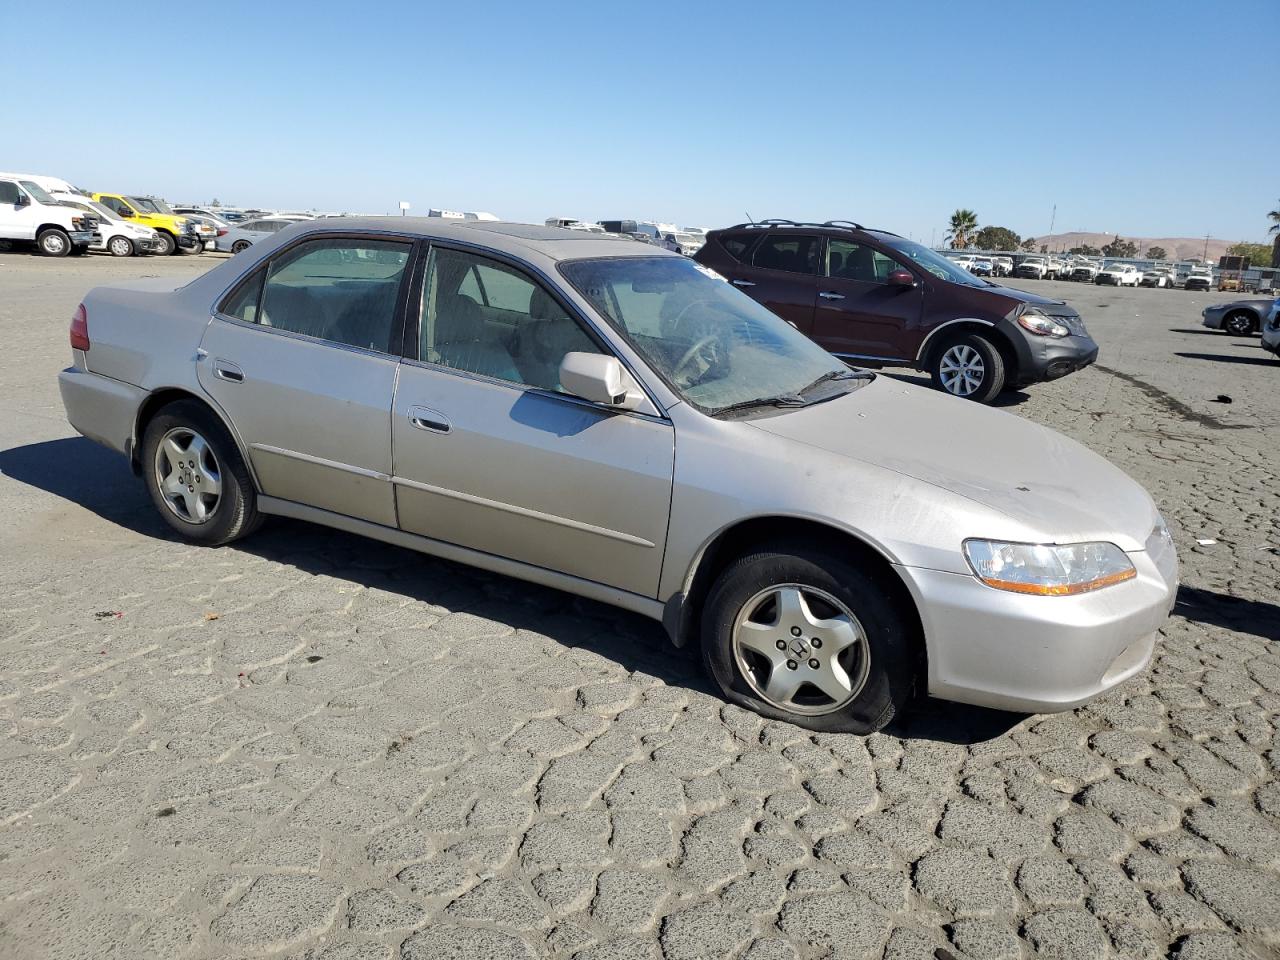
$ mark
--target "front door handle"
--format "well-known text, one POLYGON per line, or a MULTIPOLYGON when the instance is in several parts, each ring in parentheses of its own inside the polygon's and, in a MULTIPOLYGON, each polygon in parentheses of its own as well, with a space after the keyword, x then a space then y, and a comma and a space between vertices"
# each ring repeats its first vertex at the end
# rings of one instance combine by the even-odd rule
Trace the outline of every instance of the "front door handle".
POLYGON ((845 295, 829 291, 819 292, 819 297, 828 300, 841 300, 846 299, 845 295))
POLYGON ((214 361, 213 366, 213 371, 215 376, 226 381, 234 383, 243 383, 245 378, 243 372, 236 364, 223 360, 219 359, 214 361))
POLYGON ((738 287, 745 288, 756 286, 755 282, 746 280, 736 279, 731 281, 732 284, 738 287))
POLYGON ((416 428, 432 432, 446 434, 452 431, 451 424, 447 417, 433 409, 420 406, 414 406, 409 408, 407 415, 409 421, 416 428))

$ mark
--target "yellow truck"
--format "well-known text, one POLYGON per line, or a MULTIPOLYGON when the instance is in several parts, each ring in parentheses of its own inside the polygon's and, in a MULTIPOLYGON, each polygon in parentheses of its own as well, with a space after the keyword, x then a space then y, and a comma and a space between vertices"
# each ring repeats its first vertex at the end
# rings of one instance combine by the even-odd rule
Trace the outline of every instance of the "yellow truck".
POLYGON ((157 252, 163 256, 183 252, 200 253, 204 249, 194 221, 174 213, 162 199, 141 196, 94 192, 91 197, 130 222, 150 227, 157 231, 162 247, 157 252))

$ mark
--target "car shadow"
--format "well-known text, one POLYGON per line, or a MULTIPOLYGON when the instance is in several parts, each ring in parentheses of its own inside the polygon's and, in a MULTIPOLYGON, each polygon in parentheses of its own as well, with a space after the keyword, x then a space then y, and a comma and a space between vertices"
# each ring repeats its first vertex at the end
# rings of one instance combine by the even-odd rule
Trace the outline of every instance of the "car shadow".
POLYGON ((1231 363, 1251 365, 1263 365, 1270 366, 1275 365, 1276 361, 1267 356, 1259 357, 1187 352, 1175 352, 1174 355, 1182 358, 1202 360, 1226 363, 1231 363))
POLYGON ((1222 337, 1231 335, 1226 331, 1207 328, 1168 328, 1168 332, 1197 335, 1205 335, 1222 337))
MULTIPOLYGON (((395 592, 411 600, 447 606, 459 596, 481 597, 465 607, 513 628, 539 632, 568 648, 583 647, 616 662, 629 671, 641 671, 666 683, 720 699, 718 692, 703 673, 697 649, 673 647, 660 624, 648 618, 567 593, 303 521, 272 517, 261 530, 227 548, 316 575, 337 576, 373 589, 395 592)), ((0 474, 83 507, 109 522, 145 536, 177 543, 181 541, 157 513, 141 480, 134 476, 125 458, 81 436, 34 443, 0 451, 0 474)), ((1024 720, 1026 716, 943 701, 922 695, 906 716, 893 722, 884 732, 900 738, 962 744, 980 743, 999 737, 1024 720)))
POLYGON ((1178 591, 1174 612, 1187 620, 1206 625, 1222 627, 1260 637, 1273 642, 1280 642, 1280 607, 1274 604, 1237 597, 1200 588, 1182 585, 1178 591))

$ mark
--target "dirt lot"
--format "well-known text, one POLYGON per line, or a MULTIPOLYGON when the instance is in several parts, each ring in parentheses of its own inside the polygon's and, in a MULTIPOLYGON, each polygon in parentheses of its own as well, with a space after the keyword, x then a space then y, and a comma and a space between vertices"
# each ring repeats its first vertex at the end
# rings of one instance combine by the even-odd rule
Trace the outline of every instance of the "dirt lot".
POLYGON ((1103 348, 1097 367, 1009 398, 1008 413, 1046 423, 1090 445, 1147 486, 1175 528, 1185 583, 1149 673, 1090 706, 1065 715, 1022 717, 930 702, 908 722, 874 737, 817 736, 728 707, 712 694, 692 659, 668 649, 657 626, 598 605, 307 525, 279 520, 238 546, 206 551, 173 541, 122 460, 73 435, 63 417, 54 376, 68 361, 67 320, 89 285, 145 274, 195 275, 218 258, 56 261, 0 254, 0 911, 0 957, 11 958, 503 958, 929 958, 939 946, 959 958, 1263 958, 1280 948, 1280 528, 1280 368, 1250 339, 1210 333, 1199 327, 1199 308, 1227 295, 1021 282, 1073 301, 1103 348))

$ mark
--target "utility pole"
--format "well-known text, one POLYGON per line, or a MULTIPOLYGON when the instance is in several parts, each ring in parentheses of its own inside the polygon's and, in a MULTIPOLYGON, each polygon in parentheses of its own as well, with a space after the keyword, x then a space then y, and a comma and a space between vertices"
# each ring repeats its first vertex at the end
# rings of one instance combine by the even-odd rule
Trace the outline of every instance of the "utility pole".
POLYGON ((1209 233, 1207 232, 1206 234, 1204 247, 1202 255, 1202 261, 1207 262, 1207 247, 1209 240, 1209 233))
POLYGON ((936 227, 931 229, 931 233, 930 248, 932 249, 935 247, 936 227))
POLYGON ((1050 239, 1053 235, 1054 231, 1054 226, 1056 222, 1056 202, 1053 205, 1051 216, 1051 221, 1049 233, 1050 239))

